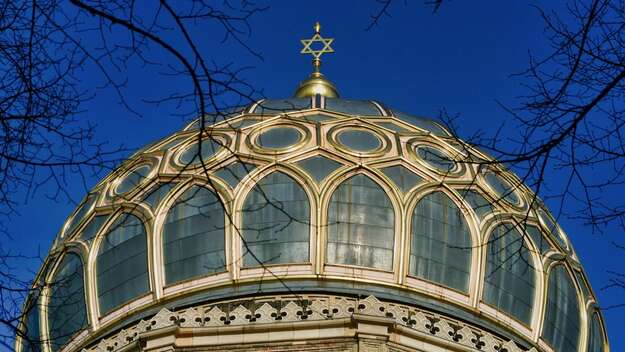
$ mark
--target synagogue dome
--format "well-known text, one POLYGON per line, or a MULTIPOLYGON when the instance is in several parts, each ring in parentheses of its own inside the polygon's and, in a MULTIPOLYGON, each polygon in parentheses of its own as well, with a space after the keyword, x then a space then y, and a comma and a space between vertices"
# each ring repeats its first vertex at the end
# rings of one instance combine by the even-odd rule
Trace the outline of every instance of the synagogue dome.
POLYGON ((304 342, 319 349, 351 350, 352 343, 369 352, 384 342, 391 351, 609 351, 602 316, 572 244, 549 211, 526 185, 502 165, 452 134, 437 121, 400 112, 376 100, 352 100, 319 94, 309 86, 296 98, 260 100, 249 105, 209 115, 138 151, 93 188, 64 224, 34 283, 43 292, 30 298, 24 307, 26 336, 16 338, 18 351, 93 351, 184 350, 260 350, 268 346, 283 351, 299 351, 304 342))

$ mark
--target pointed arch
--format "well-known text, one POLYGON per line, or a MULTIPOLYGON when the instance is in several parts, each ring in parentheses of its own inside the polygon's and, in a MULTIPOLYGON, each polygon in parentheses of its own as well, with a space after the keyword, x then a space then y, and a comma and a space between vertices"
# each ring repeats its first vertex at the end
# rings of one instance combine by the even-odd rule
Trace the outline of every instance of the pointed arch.
POLYGON ((63 258, 56 271, 52 280, 48 283, 49 289, 49 299, 47 305, 47 316, 49 334, 48 339, 50 343, 50 347, 53 352, 60 350, 69 340, 73 335, 85 328, 88 324, 87 311, 85 298, 84 271, 84 267, 82 259, 77 253, 72 252, 68 252, 63 258))
POLYGON ((558 264, 552 267, 548 277, 547 297, 545 317, 543 323, 542 338, 557 352, 578 351, 581 333, 581 312, 577 289, 576 289, 573 279, 566 268, 563 264, 558 264))
POLYGON ((129 213, 121 213, 108 229, 99 244, 96 260, 96 284, 100 315, 104 315, 116 308, 150 291, 150 287, 148 267, 148 254, 146 230, 141 220, 136 216, 129 213))
POLYGON ((305 263, 310 261, 310 200, 304 188, 292 177, 280 171, 274 171, 264 177, 249 191, 241 208, 241 228, 243 240, 243 267, 254 267, 269 264, 305 263))
POLYGON ((435 282, 447 287, 468 293, 472 255, 472 242, 469 226, 462 212, 454 202, 443 191, 435 191, 422 198, 417 204, 412 215, 411 238, 409 266, 409 275, 419 277, 429 281, 435 282))
POLYGON ((359 173, 342 182, 334 191, 329 202, 328 211, 326 261, 331 264, 337 264, 361 266, 375 268, 390 271, 393 267, 393 258, 395 234, 395 211, 390 199, 381 186, 364 174, 359 173))
POLYGON ((162 242, 165 285, 169 285, 204 275, 226 271, 226 264, 225 211, 222 203, 216 194, 208 189, 197 185, 192 185, 179 196, 167 213, 162 226, 162 242))
POLYGON ((486 265, 482 298, 484 302, 508 314, 528 326, 530 325, 534 307, 536 284, 536 273, 533 256, 522 234, 510 222, 497 225, 491 232, 486 247, 486 265))

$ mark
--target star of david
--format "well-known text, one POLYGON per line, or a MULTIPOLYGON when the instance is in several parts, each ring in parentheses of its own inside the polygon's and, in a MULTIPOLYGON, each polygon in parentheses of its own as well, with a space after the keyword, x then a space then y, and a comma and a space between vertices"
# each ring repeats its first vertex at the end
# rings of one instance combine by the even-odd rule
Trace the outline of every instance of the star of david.
POLYGON ((303 54, 311 54, 314 58, 318 60, 323 54, 328 53, 333 53, 334 51, 330 45, 334 42, 334 38, 323 38, 319 33, 315 33, 313 37, 309 39, 302 39, 301 42, 304 47, 300 53, 303 54), (316 43, 322 43, 323 47, 319 50, 313 50, 312 45, 316 43))

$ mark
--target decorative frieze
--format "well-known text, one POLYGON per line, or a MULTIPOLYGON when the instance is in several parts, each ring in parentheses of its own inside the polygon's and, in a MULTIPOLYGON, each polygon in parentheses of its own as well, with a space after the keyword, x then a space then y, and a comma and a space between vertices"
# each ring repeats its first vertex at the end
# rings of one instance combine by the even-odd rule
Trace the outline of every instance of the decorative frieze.
MULTIPOLYGON (((446 346, 457 345, 462 351, 467 349, 484 352, 520 352, 525 351, 512 341, 503 339, 475 326, 470 325, 442 315, 408 306, 381 301, 373 296, 361 299, 324 295, 303 295, 299 296, 266 296, 245 300, 230 301, 194 307, 174 312, 164 308, 151 318, 142 320, 135 325, 121 331, 109 338, 104 339, 83 350, 83 352, 115 352, 141 339, 148 339, 158 333, 159 329, 169 328, 166 331, 174 331, 176 327, 184 330, 199 329, 204 332, 198 334, 210 335, 213 328, 220 328, 215 333, 223 334, 230 329, 235 333, 244 334, 254 327, 265 327, 267 331, 278 330, 279 324, 291 324, 290 329, 314 329, 328 322, 344 320, 348 323, 365 317, 391 323, 388 334, 402 334, 407 331, 415 338, 426 340, 435 345, 446 346), (319 322, 315 325, 304 324, 304 322, 319 322)), ((386 341, 364 339, 359 339, 360 350, 384 351, 389 349, 386 341)), ((269 333, 267 342, 273 342, 269 333)), ((533 347, 529 352, 538 352, 533 347)))

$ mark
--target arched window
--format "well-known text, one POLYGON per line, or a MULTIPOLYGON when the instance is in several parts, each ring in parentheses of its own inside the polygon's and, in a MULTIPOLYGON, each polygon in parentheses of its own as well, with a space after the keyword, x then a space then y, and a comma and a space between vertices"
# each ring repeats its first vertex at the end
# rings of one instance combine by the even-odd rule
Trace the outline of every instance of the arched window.
POLYGON ((521 234, 510 224, 502 224, 495 228, 489 239, 487 247, 487 257, 483 298, 484 302, 491 305, 524 323, 529 325, 531 318, 534 303, 535 283, 535 271, 531 254, 521 234))
POLYGON ((261 179, 248 195, 242 209, 242 231, 245 242, 243 249, 243 267, 253 267, 261 264, 295 263, 309 262, 310 222, 310 207, 309 200, 305 191, 295 180, 281 172, 275 172, 261 179))
POLYGON ((604 342, 603 337, 600 320, 598 313, 594 313, 591 320, 590 325, 588 341, 588 345, 587 352, 604 352, 604 342))
POLYGON ((461 211, 448 196, 441 192, 434 192, 421 199, 414 210, 412 221, 412 234, 409 271, 411 275, 417 276, 464 292, 468 291, 471 260, 471 239, 468 226, 461 211))
POLYGON ((130 214, 122 214, 111 226, 99 247, 96 264, 98 299, 101 314, 105 314, 125 303, 149 291, 149 287, 146 234, 145 229, 140 219, 130 214))
POLYGON ((328 212, 327 262, 333 264, 343 264, 369 267, 392 271, 393 257, 395 213, 390 199, 381 187, 365 175, 359 174, 343 182, 335 191, 331 197, 328 212))
POLYGON ((83 275, 83 264, 79 255, 72 253, 68 253, 61 263, 53 281, 49 284, 50 290, 50 297, 48 305, 48 310, 49 338, 52 351, 57 351, 77 332, 86 327, 88 322, 86 312, 83 275))
POLYGON ((225 241, 224 210, 221 202, 214 193, 203 187, 193 186, 184 192, 169 210, 163 226, 163 249, 165 272, 165 281, 167 285, 202 275, 224 271, 226 266, 225 251, 225 241))
POLYGON ((21 352, 38 352, 42 351, 39 322, 40 324, 40 306, 39 304, 40 290, 34 287, 32 292, 28 298, 28 302, 24 311, 24 319, 22 329, 21 348, 21 352))
POLYGON ((543 339, 551 345, 556 352, 560 352, 577 351, 579 342, 581 321, 580 320, 580 309, 578 301, 577 291, 566 269, 562 264, 554 267, 549 275, 548 283, 546 312, 543 324, 543 339))

